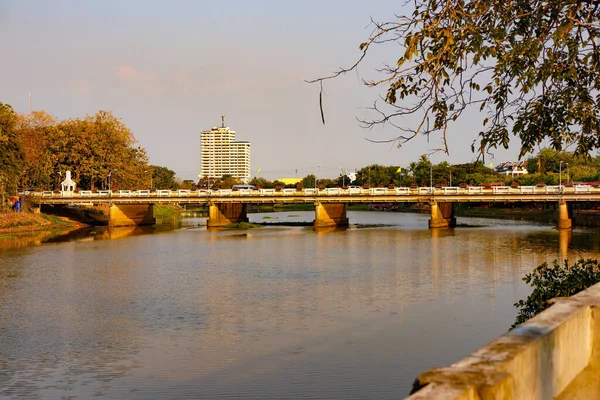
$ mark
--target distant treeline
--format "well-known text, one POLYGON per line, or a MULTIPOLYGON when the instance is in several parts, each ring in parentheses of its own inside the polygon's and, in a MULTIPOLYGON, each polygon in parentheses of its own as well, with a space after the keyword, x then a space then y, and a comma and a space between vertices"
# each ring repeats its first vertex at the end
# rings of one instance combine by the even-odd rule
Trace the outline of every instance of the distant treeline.
MULTIPOLYGON (((331 187, 353 185, 374 187, 403 186, 448 186, 471 185, 478 186, 486 184, 502 183, 506 185, 516 184, 524 186, 531 186, 541 183, 548 185, 569 184, 573 182, 594 182, 599 180, 600 157, 577 157, 568 152, 561 152, 546 148, 541 150, 537 155, 528 159, 526 164, 527 174, 522 175, 514 174, 502 175, 481 161, 452 165, 445 161, 434 165, 427 156, 421 156, 419 160, 403 166, 385 166, 376 164, 364 167, 356 171, 356 179, 351 181, 348 175, 341 175, 335 179, 323 179, 311 174, 303 178, 300 184, 287 185, 289 187, 303 186, 307 188, 314 187, 317 178, 316 187, 331 187)), ((269 181, 263 178, 254 178, 250 183, 264 188, 285 187, 286 185, 278 181, 269 181)), ((214 183, 223 188, 229 188, 232 181, 229 176, 225 179, 214 183)))

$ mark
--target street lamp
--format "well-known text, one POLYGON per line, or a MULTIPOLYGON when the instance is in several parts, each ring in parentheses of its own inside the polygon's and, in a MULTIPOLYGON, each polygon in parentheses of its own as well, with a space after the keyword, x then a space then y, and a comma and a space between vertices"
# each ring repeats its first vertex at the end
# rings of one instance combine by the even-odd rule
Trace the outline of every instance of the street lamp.
POLYGON ((452 172, 451 167, 452 166, 448 165, 449 173, 449 186, 452 187, 452 172))
POLYGON ((559 161, 559 189, 562 190, 562 164, 563 160, 559 161))
POLYGON ((567 171, 567 184, 569 184, 570 180, 569 164, 570 163, 566 163, 567 171))
POLYGON ((315 194, 317 191, 317 178, 319 171, 319 170, 321 166, 319 165, 318 164, 315 176, 315 180, 314 184, 315 194))
MULTIPOLYGON (((117 170, 115 169, 111 169, 113 170, 110 170, 107 177, 108 179, 108 183, 109 197, 112 197, 111 177, 113 172, 117 170)), ((111 202, 112 205, 112 200, 110 200, 111 202)))
POLYGON ((432 169, 433 165, 434 164, 430 163, 430 192, 433 192, 432 173, 432 169))

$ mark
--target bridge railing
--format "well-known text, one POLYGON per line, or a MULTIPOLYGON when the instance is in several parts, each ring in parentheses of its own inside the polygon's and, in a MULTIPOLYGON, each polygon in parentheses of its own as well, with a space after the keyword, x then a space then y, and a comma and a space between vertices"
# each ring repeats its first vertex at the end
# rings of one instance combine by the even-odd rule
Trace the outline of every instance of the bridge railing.
POLYGON ((439 196, 497 194, 554 194, 558 195, 572 193, 600 193, 600 189, 587 185, 563 186, 552 185, 548 186, 522 186, 516 187, 504 186, 484 187, 480 186, 458 187, 407 187, 385 188, 381 187, 368 189, 350 188, 328 188, 324 189, 312 188, 307 188, 299 190, 292 188, 285 188, 280 190, 272 189, 247 189, 233 190, 229 189, 207 190, 189 190, 185 189, 175 190, 100 190, 96 191, 88 190, 83 190, 66 195, 60 192, 47 191, 30 193, 26 194, 43 198, 127 198, 136 197, 140 198, 165 197, 226 197, 294 196, 399 196, 427 196, 434 195, 439 196))

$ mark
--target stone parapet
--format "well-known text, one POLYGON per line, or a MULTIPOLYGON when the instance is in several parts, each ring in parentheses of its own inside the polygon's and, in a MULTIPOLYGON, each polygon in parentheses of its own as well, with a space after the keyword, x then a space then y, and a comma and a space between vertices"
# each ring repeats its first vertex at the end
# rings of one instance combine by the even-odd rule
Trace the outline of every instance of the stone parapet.
POLYGON ((560 399, 597 398, 600 391, 599 366, 600 352, 600 283, 569 298, 554 299, 552 306, 528 321, 468 356, 448 367, 432 369, 419 375, 409 400, 433 399, 437 400, 464 399, 498 400, 523 399, 560 399))

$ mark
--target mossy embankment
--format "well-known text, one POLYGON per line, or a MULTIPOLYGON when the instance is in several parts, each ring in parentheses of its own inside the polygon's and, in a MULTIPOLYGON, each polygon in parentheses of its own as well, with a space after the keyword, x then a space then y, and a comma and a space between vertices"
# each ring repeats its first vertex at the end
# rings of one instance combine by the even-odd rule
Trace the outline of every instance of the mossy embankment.
POLYGON ((175 216, 179 214, 183 211, 183 208, 178 205, 170 204, 155 204, 153 210, 155 218, 163 218, 168 217, 175 216))
POLYGON ((232 223, 223 227, 226 229, 246 229, 263 228, 263 225, 259 224, 244 222, 240 222, 236 223, 232 223))

